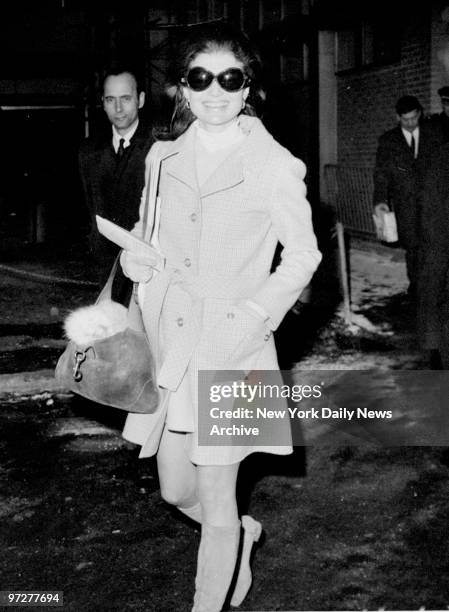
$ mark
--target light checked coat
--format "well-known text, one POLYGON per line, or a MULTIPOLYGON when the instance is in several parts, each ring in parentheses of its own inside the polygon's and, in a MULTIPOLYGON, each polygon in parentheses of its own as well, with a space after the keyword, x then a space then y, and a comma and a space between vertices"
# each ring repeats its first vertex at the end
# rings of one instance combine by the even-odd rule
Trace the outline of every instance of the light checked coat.
MULTIPOLYGON (((187 436, 188 452, 192 462, 200 464, 224 464, 238 461, 251 452, 264 450, 281 454, 291 452, 289 421, 280 422, 275 437, 286 442, 279 446, 198 446, 197 383, 198 370, 278 370, 273 333, 311 278, 321 259, 312 227, 310 207, 306 199, 305 166, 274 140, 258 119, 241 115, 239 124, 247 136, 200 188, 197 183, 195 152, 196 129, 193 125, 175 141, 160 144, 162 159, 159 192, 161 198, 160 245, 167 262, 166 269, 146 284, 143 311, 144 324, 151 344, 158 354, 158 382, 161 387, 171 391, 180 414, 185 411, 178 428, 175 415, 169 411, 168 424, 170 428, 188 430, 183 424, 190 418, 193 432, 187 436), (278 240, 284 246, 281 262, 271 275, 270 269, 278 240), (248 298, 269 315, 268 320, 247 306, 248 298)), ((149 456, 157 451, 168 401, 166 397, 156 415, 129 415, 124 433, 125 437, 143 445, 141 456, 149 456)), ((133 231, 142 234, 141 220, 133 231)))

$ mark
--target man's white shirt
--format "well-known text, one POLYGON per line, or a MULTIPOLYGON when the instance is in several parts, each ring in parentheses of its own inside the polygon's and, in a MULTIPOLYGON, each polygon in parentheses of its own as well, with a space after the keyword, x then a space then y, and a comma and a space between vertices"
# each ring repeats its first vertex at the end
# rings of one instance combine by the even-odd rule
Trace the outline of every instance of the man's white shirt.
POLYGON ((411 146, 411 142, 412 136, 413 136, 415 144, 414 153, 414 158, 416 158, 418 154, 419 146, 419 138, 420 134, 419 127, 418 127, 412 132, 408 131, 401 128, 403 134, 406 139, 408 145, 411 146))
POLYGON ((137 129, 139 121, 137 121, 133 127, 124 135, 120 135, 116 130, 115 126, 112 126, 113 139, 112 142, 115 153, 117 153, 121 139, 124 139, 123 148, 125 149, 130 146, 130 140, 135 133, 137 129))

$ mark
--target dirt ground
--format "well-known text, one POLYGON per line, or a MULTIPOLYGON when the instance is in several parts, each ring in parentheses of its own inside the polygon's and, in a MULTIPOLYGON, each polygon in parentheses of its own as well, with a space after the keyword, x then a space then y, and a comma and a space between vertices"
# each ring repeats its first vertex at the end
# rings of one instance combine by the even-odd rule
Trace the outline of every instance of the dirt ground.
MULTIPOLYGON (((17 590, 64 590, 64 610, 110 611, 187 612, 191 607, 199 531, 161 501, 153 459, 137 460, 137 449, 122 440, 119 434, 124 416, 69 396, 44 393, 31 397, 16 395, 2 398, 0 413, 0 535, 3 553, 0 558, 1 588, 17 590)), ((449 453, 445 447, 384 447, 364 443, 296 447, 294 455, 281 459, 255 454, 241 468, 239 495, 242 512, 248 511, 264 524, 265 535, 253 560, 254 586, 240 610, 254 611, 353 610, 440 610, 449 608, 449 557, 448 542, 449 496, 449 453)), ((414 337, 412 315, 404 293, 406 286, 403 258, 393 252, 381 253, 361 249, 351 253, 354 318, 351 327, 337 314, 330 319, 322 301, 305 307, 299 315, 290 314, 277 337, 282 360, 297 369, 369 368, 414 369, 425 367, 414 337)), ((67 308, 91 301, 96 291, 75 286, 49 285, 2 274, 0 299, 2 354, 4 372, 27 364, 41 367, 44 353, 51 365, 61 349, 60 321, 67 308), (28 358, 16 356, 28 349, 28 358), (36 359, 36 348, 44 351, 36 359)), ((67 274, 67 265, 55 262, 52 273, 67 274)), ((70 271, 78 275, 75 262, 70 271)))
POLYGON ((0 374, 35 370, 54 367, 55 363, 65 344, 63 339, 62 322, 69 311, 94 302, 98 292, 90 260, 87 256, 83 245, 75 245, 66 250, 62 244, 51 250, 42 246, 27 247, 2 254, 0 266, 0 374))
MULTIPOLYGON (((3 590, 64 590, 64 609, 72 611, 133 610, 187 612, 191 605, 198 531, 160 500, 154 461, 137 459, 136 451, 118 437, 115 422, 65 398, 45 396, 2 404, 0 417, 1 499, 0 505, 2 553, 0 564, 3 590)), ((241 609, 246 610, 388 610, 447 609, 449 598, 449 562, 447 532, 449 513, 449 458, 445 448, 402 448, 388 449, 371 446, 298 448, 292 457, 278 461, 255 455, 243 466, 241 486, 247 494, 253 485, 249 512, 264 524, 265 537, 254 558, 254 587, 241 609)))

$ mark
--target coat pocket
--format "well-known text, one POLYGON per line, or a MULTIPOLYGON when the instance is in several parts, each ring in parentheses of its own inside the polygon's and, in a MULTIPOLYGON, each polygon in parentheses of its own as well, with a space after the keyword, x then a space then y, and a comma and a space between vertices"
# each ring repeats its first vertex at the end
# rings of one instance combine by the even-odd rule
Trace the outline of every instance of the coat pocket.
POLYGON ((260 316, 251 313, 239 302, 208 300, 205 306, 203 336, 203 357, 208 359, 208 367, 225 367, 229 369, 245 369, 253 363, 255 364, 260 353, 271 336, 271 331, 260 316))

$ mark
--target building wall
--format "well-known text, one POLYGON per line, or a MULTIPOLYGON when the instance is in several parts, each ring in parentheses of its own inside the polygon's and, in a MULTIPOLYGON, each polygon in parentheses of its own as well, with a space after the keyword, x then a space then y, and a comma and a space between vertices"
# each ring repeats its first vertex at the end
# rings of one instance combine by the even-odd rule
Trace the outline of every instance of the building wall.
POLYGON ((441 0, 433 6, 431 33, 431 44, 432 48, 431 59, 431 71, 432 75, 431 96, 431 108, 432 112, 441 112, 441 106, 440 99, 437 92, 440 87, 445 85, 449 85, 449 7, 446 0, 441 0))
POLYGON ((408 94, 418 97, 426 113, 430 112, 431 92, 431 46, 430 9, 421 13, 407 14, 409 21, 405 25, 402 38, 400 61, 394 64, 376 68, 366 68, 355 72, 337 75, 338 118, 337 122, 338 138, 338 163, 347 165, 373 166, 378 138, 384 131, 396 126, 395 103, 400 96, 408 94))

